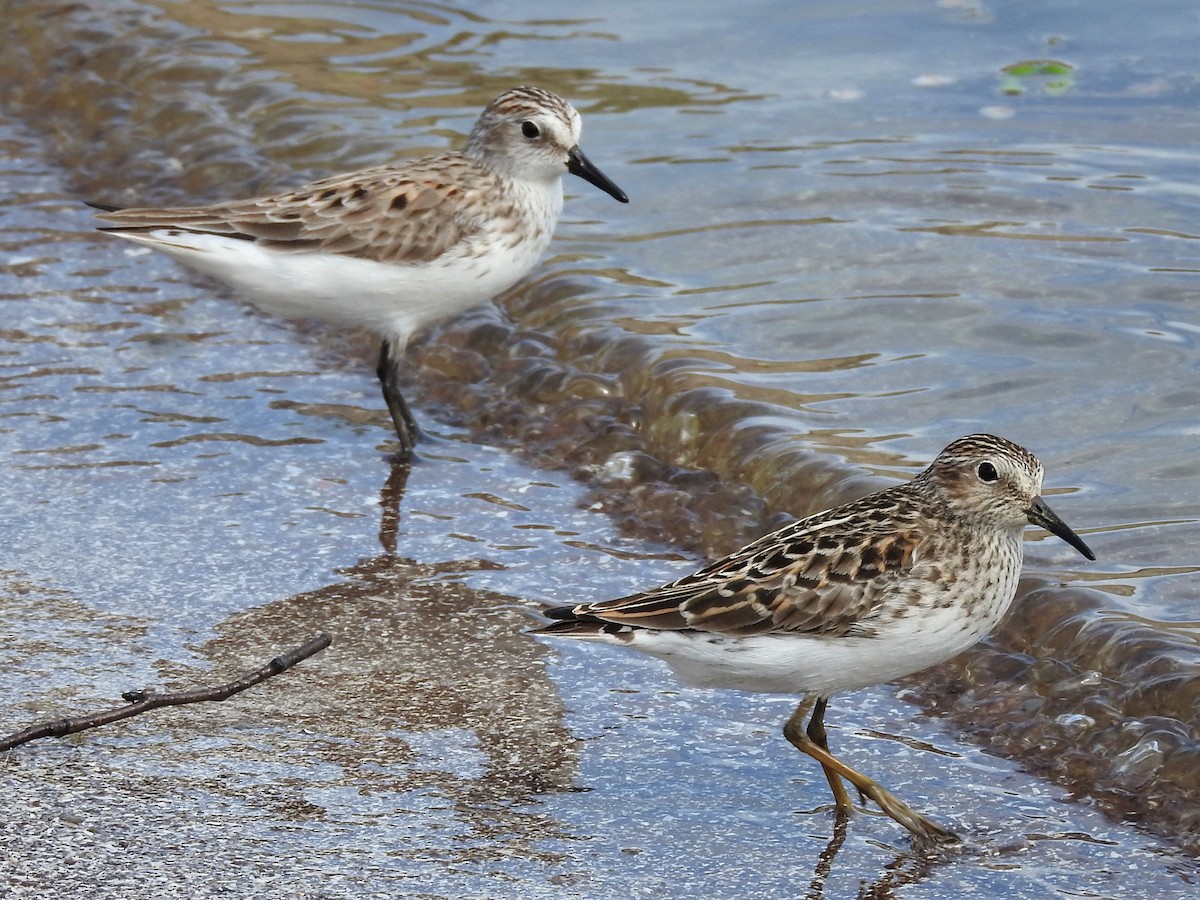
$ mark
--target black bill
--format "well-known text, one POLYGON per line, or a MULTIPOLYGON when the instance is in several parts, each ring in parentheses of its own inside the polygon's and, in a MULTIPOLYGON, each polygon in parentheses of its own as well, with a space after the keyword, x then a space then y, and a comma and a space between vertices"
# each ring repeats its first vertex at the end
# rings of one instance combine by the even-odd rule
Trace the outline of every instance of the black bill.
POLYGON ((579 147, 576 146, 569 151, 567 168, 569 172, 587 181, 607 193, 620 202, 627 203, 629 198, 619 187, 591 163, 579 147))
POLYGON ((1088 559, 1094 561, 1096 557, 1090 549, 1078 535, 1058 517, 1042 498, 1038 497, 1027 512, 1028 522, 1042 527, 1072 546, 1088 559))

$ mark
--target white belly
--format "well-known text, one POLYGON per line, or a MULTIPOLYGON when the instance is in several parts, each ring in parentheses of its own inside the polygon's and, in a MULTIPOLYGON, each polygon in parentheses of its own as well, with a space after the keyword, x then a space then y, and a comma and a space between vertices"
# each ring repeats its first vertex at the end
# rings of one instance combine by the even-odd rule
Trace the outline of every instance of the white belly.
POLYGON ((828 695, 888 682, 946 660, 975 643, 981 636, 954 626, 938 632, 925 632, 908 640, 858 637, 825 638, 806 635, 765 635, 736 638, 688 632, 639 632, 627 646, 664 660, 683 682, 698 687, 717 687, 762 692, 828 695))
POLYGON ((164 252, 193 269, 227 283, 260 308, 285 317, 323 319, 362 327, 402 343, 415 329, 487 301, 512 286, 535 265, 549 241, 549 230, 510 246, 499 244, 477 256, 451 255, 427 263, 391 264, 321 252, 289 252, 230 237, 162 229, 144 233, 127 233, 120 236, 164 252))

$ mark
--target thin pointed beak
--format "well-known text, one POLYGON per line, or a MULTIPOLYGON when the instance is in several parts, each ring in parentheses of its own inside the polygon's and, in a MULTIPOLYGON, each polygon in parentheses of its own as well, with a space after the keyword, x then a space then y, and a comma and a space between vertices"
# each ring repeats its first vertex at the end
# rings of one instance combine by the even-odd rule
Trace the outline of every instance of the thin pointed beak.
POLYGON ((628 203, 628 197, 618 186, 593 165, 577 144, 568 152, 568 171, 590 183, 607 193, 620 202, 628 203))
POLYGON ((1051 533, 1068 543, 1088 559, 1094 561, 1096 557, 1090 549, 1078 535, 1058 517, 1042 498, 1038 497, 1027 511, 1027 516, 1030 523, 1043 527, 1051 533))

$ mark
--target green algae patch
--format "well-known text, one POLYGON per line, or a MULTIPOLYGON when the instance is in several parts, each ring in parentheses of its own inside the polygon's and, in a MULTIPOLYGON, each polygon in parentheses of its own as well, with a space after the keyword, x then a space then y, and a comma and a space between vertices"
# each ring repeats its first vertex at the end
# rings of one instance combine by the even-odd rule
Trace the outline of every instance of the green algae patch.
POLYGON ((1001 68, 1000 93, 1010 96, 1016 96, 1034 92, 1039 92, 1054 96, 1066 93, 1075 86, 1075 76, 1074 67, 1067 63, 1053 60, 1024 60, 1001 68))

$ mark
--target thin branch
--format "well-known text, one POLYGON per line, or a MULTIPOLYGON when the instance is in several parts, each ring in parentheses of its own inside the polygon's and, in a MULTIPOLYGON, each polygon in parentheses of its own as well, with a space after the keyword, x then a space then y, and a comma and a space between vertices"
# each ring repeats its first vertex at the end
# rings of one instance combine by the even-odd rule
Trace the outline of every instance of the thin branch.
POLYGON ((149 691, 133 691, 123 694, 129 705, 92 714, 73 717, 35 725, 0 739, 0 752, 27 742, 46 737, 62 737, 131 717, 157 708, 212 701, 222 701, 288 669, 328 647, 333 641, 329 634, 321 633, 301 646, 275 658, 259 669, 245 674, 230 682, 214 687, 164 693, 149 691))

